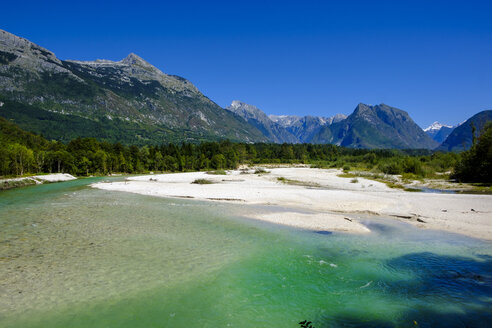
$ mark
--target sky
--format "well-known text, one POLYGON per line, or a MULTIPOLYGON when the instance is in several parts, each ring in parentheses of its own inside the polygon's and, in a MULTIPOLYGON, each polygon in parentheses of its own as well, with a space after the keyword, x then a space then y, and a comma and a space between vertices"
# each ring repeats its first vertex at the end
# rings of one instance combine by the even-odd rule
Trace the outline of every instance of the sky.
POLYGON ((452 125, 461 122, 480 111, 492 108, 492 1, 287 1, 140 1, 10 1, 3 3, 0 28, 29 40, 52 51, 61 59, 93 60, 98 59, 120 60, 133 52, 166 73, 185 77, 198 87, 206 96, 224 108, 236 99, 256 106, 269 114, 331 116, 338 113, 350 114, 358 103, 375 104, 383 103, 407 111, 417 124, 424 128, 435 121, 452 125))

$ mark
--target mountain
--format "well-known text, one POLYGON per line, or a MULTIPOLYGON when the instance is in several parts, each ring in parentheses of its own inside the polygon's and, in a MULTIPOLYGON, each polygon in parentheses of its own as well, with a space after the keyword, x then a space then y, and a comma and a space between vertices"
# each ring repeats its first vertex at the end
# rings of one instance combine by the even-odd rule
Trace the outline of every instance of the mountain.
POLYGON ((270 115, 269 118, 273 121, 282 126, 299 140, 299 142, 306 143, 311 142, 312 138, 320 131, 323 126, 338 122, 346 118, 346 115, 341 114, 337 114, 332 117, 304 116, 303 117, 297 116, 293 116, 283 115, 279 116, 275 115, 270 115))
POLYGON ((353 113, 344 120, 322 127, 318 134, 315 135, 312 140, 313 143, 332 143, 346 147, 359 148, 422 148, 431 149, 439 145, 427 135, 410 117, 407 112, 384 104, 374 106, 366 105, 361 103, 355 109, 353 113))
POLYGON ((92 137, 113 142, 117 141, 130 144, 157 144, 172 142, 229 139, 235 141, 252 142, 267 141, 266 137, 255 127, 247 123, 237 115, 225 110, 206 97, 189 81, 181 77, 164 73, 135 54, 131 54, 119 61, 100 60, 90 61, 60 60, 52 52, 29 41, 0 29, 0 101, 4 103, 0 111, 0 115, 14 122, 24 129, 41 134, 48 138, 66 141, 79 136, 92 137))
POLYGON ((473 141, 472 130, 472 124, 476 129, 476 135, 479 135, 480 132, 484 127, 487 122, 492 120, 492 110, 486 110, 476 114, 454 129, 446 139, 436 150, 445 151, 459 151, 469 149, 471 146, 473 141))
POLYGON ((260 130, 271 142, 280 143, 307 143, 311 141, 312 137, 318 133, 323 126, 338 122, 346 118, 344 114, 338 114, 332 117, 326 117, 306 116, 302 117, 298 116, 280 115, 271 115, 267 116, 264 112, 255 106, 247 104, 238 100, 234 100, 226 109, 236 114, 260 130))
POLYGON ((283 127, 279 124, 273 121, 262 111, 255 106, 247 104, 238 100, 234 100, 226 109, 239 116, 262 132, 265 137, 267 137, 270 142, 279 143, 298 143, 298 139, 283 127))
POLYGON ((454 130, 455 126, 444 125, 436 121, 431 125, 423 130, 434 140, 439 143, 442 143, 453 130, 454 130))
MULTIPOLYGON (((92 137, 106 141, 140 145, 227 139, 241 142, 310 143, 333 143, 343 146, 361 148, 434 148, 449 132, 449 127, 436 124, 426 130, 433 140, 416 125, 406 112, 383 104, 375 106, 360 104, 349 117, 339 114, 333 117, 299 116, 268 116, 258 108, 235 100, 227 109, 223 109, 204 95, 189 81, 179 76, 166 74, 138 56, 132 53, 120 61, 102 60, 88 61, 60 60, 54 53, 31 42, 0 29, 0 116, 28 131, 36 133, 48 138, 65 142, 78 137, 92 137)), ((468 121, 450 133, 439 150, 455 150, 469 147, 472 139, 468 121)), ((490 118, 489 111, 485 111, 473 121, 477 127, 490 118)))

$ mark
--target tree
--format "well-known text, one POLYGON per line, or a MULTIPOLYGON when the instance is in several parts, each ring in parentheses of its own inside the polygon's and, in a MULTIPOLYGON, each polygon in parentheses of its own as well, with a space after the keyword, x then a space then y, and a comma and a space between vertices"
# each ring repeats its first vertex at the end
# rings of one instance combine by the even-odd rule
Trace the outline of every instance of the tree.
POLYGON ((12 171, 16 173, 16 175, 23 175, 26 169, 28 171, 30 167, 34 160, 33 151, 25 146, 16 143, 9 145, 9 150, 11 161, 11 165, 13 166, 12 171))
POLYGON ((226 159, 224 155, 220 154, 217 154, 213 156, 211 160, 211 167, 214 169, 224 169, 226 165, 226 159))
POLYGON ((153 166, 154 170, 159 171, 159 170, 163 170, 164 163, 163 159, 165 158, 161 155, 163 154, 159 151, 156 151, 154 157, 154 161, 153 166))
POLYGON ((94 155, 93 163, 94 169, 95 172, 99 172, 103 174, 106 174, 107 170, 107 154, 102 150, 97 150, 95 154, 94 155))
POLYGON ((89 170, 92 164, 92 163, 87 157, 83 156, 77 165, 78 167, 79 172, 83 172, 87 177, 89 174, 89 170))
POLYGON ((34 156, 35 158, 35 162, 37 166, 37 172, 40 173, 43 169, 46 159, 46 151, 41 151, 43 150, 36 152, 34 156))
POLYGON ((57 173, 69 171, 67 172, 73 172, 74 168, 74 158, 68 151, 64 150, 57 150, 59 151, 51 152, 49 154, 49 162, 53 164, 55 166, 57 173))
POLYGON ((178 167, 176 159, 173 156, 167 155, 163 158, 163 167, 165 169, 163 170, 175 172, 178 167))
POLYGON ((10 154, 6 146, 7 145, 4 145, 0 144, 0 174, 2 175, 6 175, 12 173, 10 170, 11 162, 10 154))
POLYGON ((451 177, 461 182, 471 182, 492 183, 492 122, 488 122, 484 129, 482 134, 478 137, 477 141, 469 150, 462 153, 462 159, 457 164, 451 177))

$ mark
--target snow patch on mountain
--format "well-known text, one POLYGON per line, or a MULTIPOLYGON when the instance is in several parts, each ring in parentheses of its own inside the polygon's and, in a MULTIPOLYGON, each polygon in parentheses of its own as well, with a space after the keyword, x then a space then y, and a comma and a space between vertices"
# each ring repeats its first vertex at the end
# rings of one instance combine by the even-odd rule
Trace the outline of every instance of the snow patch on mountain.
POLYGON ((444 127, 451 128, 453 128, 453 126, 442 124, 437 121, 433 123, 428 127, 424 129, 422 129, 426 132, 431 131, 435 131, 439 130, 444 127))

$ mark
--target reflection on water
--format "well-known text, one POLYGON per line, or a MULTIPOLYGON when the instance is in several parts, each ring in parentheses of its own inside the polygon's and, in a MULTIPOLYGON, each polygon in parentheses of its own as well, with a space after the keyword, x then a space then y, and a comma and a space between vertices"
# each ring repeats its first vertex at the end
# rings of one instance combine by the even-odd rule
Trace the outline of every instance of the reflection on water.
POLYGON ((419 187, 419 190, 425 193, 438 193, 453 194, 457 193, 456 190, 444 189, 440 189, 424 187, 419 187))
POLYGON ((31 187, 0 193, 0 326, 13 327, 297 327, 301 320, 313 321, 313 327, 487 327, 492 320, 492 244, 452 234, 419 230, 399 221, 369 218, 362 219, 374 233, 362 237, 326 231, 302 231, 238 217, 259 208, 216 203, 164 199, 84 188, 89 180, 31 187))

